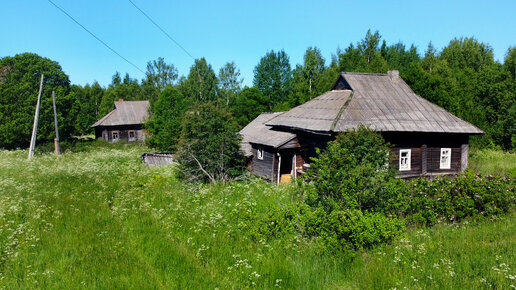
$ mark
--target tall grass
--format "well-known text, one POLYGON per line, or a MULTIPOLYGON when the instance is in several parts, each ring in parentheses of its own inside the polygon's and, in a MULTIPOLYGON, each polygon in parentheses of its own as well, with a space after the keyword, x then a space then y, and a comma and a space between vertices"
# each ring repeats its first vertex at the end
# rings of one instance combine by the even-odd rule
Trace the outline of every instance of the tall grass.
POLYGON ((484 150, 472 150, 470 155, 469 162, 469 167, 476 172, 486 175, 490 174, 504 176, 508 176, 516 179, 516 153, 509 152, 505 152, 500 150, 492 150, 486 149, 484 150))
POLYGON ((275 186, 256 179, 249 179, 224 185, 188 185, 174 177, 174 167, 149 168, 142 165, 138 156, 146 147, 107 147, 56 156, 43 154, 30 161, 26 160, 27 151, 0 151, 0 288, 203 288, 391 288, 395 287, 424 288, 505 288, 515 286, 516 262, 516 214, 495 220, 457 226, 441 225, 431 229, 413 229, 401 240, 384 248, 362 253, 354 259, 326 254, 319 249, 317 241, 306 239, 297 234, 287 234, 266 240, 255 239, 256 222, 264 217, 273 207, 286 205, 299 199, 293 186, 275 186))

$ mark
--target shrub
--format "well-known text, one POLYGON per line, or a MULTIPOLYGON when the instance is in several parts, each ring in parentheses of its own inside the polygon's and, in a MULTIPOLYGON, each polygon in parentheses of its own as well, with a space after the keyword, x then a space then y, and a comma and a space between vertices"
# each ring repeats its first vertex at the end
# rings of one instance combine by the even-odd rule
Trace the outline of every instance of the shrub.
POLYGON ((408 181, 394 180, 390 181, 386 187, 390 193, 390 197, 386 211, 392 215, 405 216, 410 223, 430 225, 442 220, 457 222, 469 217, 484 216, 490 216, 506 212, 516 203, 516 196, 514 192, 515 183, 514 179, 503 177, 483 176, 475 174, 470 171, 466 172, 455 177, 438 177, 432 180, 421 178, 408 181))
POLYGON ((384 193, 382 189, 387 182, 394 176, 394 171, 388 167, 390 150, 381 135, 361 125, 357 130, 351 130, 341 134, 333 141, 328 143, 327 149, 323 152, 318 151, 319 156, 313 159, 311 169, 307 175, 306 179, 313 184, 314 193, 310 201, 312 206, 323 205, 328 212, 335 208, 374 209, 380 205, 384 193))
POLYGON ((243 173, 243 159, 240 149, 241 136, 239 134, 238 126, 233 120, 231 114, 209 103, 198 106, 191 111, 187 112, 183 118, 181 136, 179 143, 178 159, 181 176, 189 180, 194 181, 213 182, 220 181, 224 182, 243 173))
POLYGON ((328 214, 323 209, 319 209, 314 212, 313 218, 308 221, 307 228, 307 233, 319 236, 322 239, 327 250, 331 252, 346 251, 359 251, 373 248, 391 241, 404 231, 404 222, 396 218, 389 218, 380 213, 369 213, 354 209, 335 210, 328 214))
POLYGON ((257 223, 253 232, 253 238, 257 240, 261 239, 280 238, 283 236, 297 233, 306 238, 315 238, 319 240, 320 246, 322 251, 336 253, 342 252, 350 254, 361 250, 373 248, 391 241, 401 233, 404 229, 404 222, 395 218, 389 218, 381 213, 365 213, 356 209, 334 210, 329 213, 321 207, 313 209, 304 203, 294 203, 289 206, 272 210, 261 222, 257 223))

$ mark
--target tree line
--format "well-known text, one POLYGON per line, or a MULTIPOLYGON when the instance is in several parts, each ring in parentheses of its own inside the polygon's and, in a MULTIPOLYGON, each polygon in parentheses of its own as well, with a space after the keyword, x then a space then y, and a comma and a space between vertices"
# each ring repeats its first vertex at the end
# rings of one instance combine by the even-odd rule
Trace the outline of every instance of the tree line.
POLYGON ((186 76, 179 76, 176 67, 162 58, 148 62, 145 77, 140 80, 115 72, 108 87, 103 87, 97 82, 83 86, 71 84, 58 62, 30 53, 26 53, 0 59, 0 149, 26 148, 29 142, 40 73, 45 74, 40 127, 38 134, 38 143, 53 140, 53 128, 50 91, 55 90, 59 114, 58 119, 62 137, 69 138, 92 133, 90 126, 113 109, 113 102, 119 99, 130 100, 151 100, 151 117, 146 126, 152 135, 148 143, 158 150, 177 150, 183 117, 195 107, 204 104, 211 104, 219 110, 227 112, 239 127, 245 126, 262 112, 287 110, 329 90, 340 72, 361 72, 384 73, 392 69, 399 70, 401 76, 417 94, 484 130, 486 134, 473 140, 473 146, 492 147, 510 150, 516 146, 515 128, 516 114, 515 94, 516 78, 516 51, 514 47, 508 49, 503 64, 494 60, 492 47, 473 38, 457 38, 450 41, 448 45, 438 52, 431 43, 422 54, 413 44, 409 48, 400 42, 389 46, 378 32, 368 31, 363 39, 335 52, 327 61, 316 46, 307 48, 302 63, 292 66, 286 51, 269 51, 256 63, 252 87, 242 86, 243 80, 235 62, 227 62, 217 73, 205 58, 196 59, 186 76))

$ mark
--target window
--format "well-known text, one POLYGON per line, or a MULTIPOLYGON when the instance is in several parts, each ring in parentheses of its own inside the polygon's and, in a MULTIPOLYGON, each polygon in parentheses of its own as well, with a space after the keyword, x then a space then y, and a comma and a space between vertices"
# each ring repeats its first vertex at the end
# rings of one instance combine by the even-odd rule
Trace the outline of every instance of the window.
POLYGON ((135 131, 129 131, 128 133, 129 141, 131 141, 135 140, 135 131))
POLYGON ((441 148, 440 159, 440 169, 450 169, 451 167, 451 148, 441 148))
POLYGON ((261 146, 260 145, 257 149, 257 158, 261 160, 263 160, 263 147, 261 146))
POLYGON ((117 141, 119 137, 119 135, 118 131, 114 131, 113 133, 112 131, 112 141, 117 141))
POLYGON ((411 170, 411 149, 401 149, 399 155, 399 170, 402 171, 407 171, 411 170))

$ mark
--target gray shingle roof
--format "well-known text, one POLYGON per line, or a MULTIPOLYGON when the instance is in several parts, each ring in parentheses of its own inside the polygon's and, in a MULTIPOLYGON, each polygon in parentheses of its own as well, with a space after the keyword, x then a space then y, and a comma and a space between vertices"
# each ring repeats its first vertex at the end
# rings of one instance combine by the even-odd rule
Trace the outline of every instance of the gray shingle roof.
POLYGON ((116 108, 90 127, 103 126, 132 125, 139 124, 143 124, 147 119, 149 115, 148 111, 149 105, 149 101, 119 101, 114 103, 116 108))
POLYGON ((401 78, 384 74, 346 73, 342 73, 331 91, 292 109, 270 120, 266 125, 292 128, 311 131, 334 132, 339 132, 358 127, 361 124, 376 130, 381 131, 426 132, 480 134, 485 133, 473 125, 457 117, 440 107, 415 94, 401 78))
POLYGON ((242 129, 241 129, 240 133, 242 136, 242 142, 241 144, 242 150, 247 157, 252 155, 251 147, 250 143, 260 144, 277 148, 291 140, 297 136, 292 133, 274 130, 270 127, 265 125, 266 122, 277 116, 283 112, 277 112, 275 113, 262 113, 250 123, 242 129))

